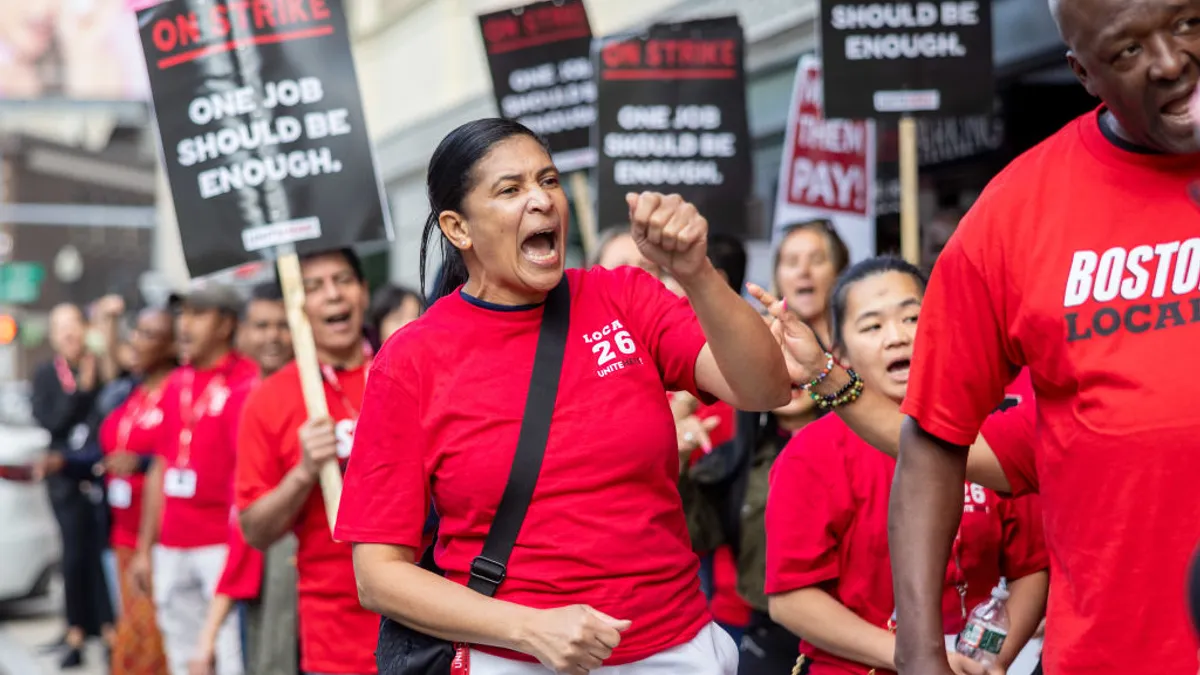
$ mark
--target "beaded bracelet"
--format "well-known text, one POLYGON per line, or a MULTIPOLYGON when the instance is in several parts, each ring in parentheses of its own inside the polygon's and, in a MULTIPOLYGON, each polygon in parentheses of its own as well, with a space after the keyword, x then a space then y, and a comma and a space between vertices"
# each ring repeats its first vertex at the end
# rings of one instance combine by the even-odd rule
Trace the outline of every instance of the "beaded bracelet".
POLYGON ((820 410, 825 411, 855 402, 861 395, 864 387, 863 381, 853 369, 847 368, 847 373, 850 379, 840 390, 833 394, 827 396, 823 396, 815 392, 809 392, 812 399, 817 405, 820 410))
POLYGON ((802 390, 811 393, 812 388, 820 384, 830 373, 834 367, 835 361, 834 356, 829 352, 825 352, 826 362, 825 366, 822 372, 817 375, 812 381, 802 385, 797 385, 793 383, 792 388, 802 390))

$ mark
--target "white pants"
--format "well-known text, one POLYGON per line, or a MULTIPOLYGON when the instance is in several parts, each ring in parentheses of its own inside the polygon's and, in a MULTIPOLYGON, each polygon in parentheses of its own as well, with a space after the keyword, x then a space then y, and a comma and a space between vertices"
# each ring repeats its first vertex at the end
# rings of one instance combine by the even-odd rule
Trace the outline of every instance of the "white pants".
MULTIPOLYGON (((728 634, 713 622, 705 627, 689 642, 636 662, 618 666, 606 666, 590 672, 594 675, 736 675, 738 668, 738 647, 728 634)), ((540 664, 512 660, 488 654, 472 649, 470 653, 470 675, 545 675, 551 671, 540 664)))
MULTIPOLYGON (((193 658, 217 585, 222 574, 228 553, 226 544, 189 549, 180 549, 155 546, 153 561, 153 582, 157 619, 171 675, 188 675, 188 661, 193 658)), ((235 612, 226 618, 218 634, 215 647, 216 675, 244 675, 238 617, 235 612)))

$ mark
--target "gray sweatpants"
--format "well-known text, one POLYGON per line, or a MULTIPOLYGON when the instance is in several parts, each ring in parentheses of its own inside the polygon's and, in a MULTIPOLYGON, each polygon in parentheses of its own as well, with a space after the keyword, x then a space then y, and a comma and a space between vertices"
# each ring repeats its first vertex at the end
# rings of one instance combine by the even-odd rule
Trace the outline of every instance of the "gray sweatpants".
MULTIPOLYGON (((153 582, 157 619, 171 675, 187 675, 189 661, 194 657, 197 644, 226 561, 228 551, 226 544, 188 549, 181 549, 155 546, 153 558, 153 582)), ((216 675, 243 675, 244 671, 237 613, 231 613, 218 632, 215 650, 216 675)))

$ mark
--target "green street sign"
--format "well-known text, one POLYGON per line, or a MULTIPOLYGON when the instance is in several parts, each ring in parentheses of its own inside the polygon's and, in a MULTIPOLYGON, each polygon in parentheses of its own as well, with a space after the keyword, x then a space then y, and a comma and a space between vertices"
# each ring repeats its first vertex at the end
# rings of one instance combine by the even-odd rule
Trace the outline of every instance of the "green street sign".
POLYGON ((0 303, 22 304, 36 302, 40 296, 41 284, 45 275, 44 267, 39 263, 31 262, 13 262, 0 265, 0 303))

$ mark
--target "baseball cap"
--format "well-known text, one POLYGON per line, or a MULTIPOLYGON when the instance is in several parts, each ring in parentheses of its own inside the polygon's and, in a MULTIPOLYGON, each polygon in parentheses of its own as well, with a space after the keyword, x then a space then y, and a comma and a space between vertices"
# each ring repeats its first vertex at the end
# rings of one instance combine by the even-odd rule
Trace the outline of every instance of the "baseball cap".
POLYGON ((197 310, 215 310, 235 315, 239 314, 244 304, 244 300, 241 295, 234 287, 223 284, 207 284, 182 293, 172 293, 168 300, 168 307, 174 311, 179 311, 184 306, 197 310))

